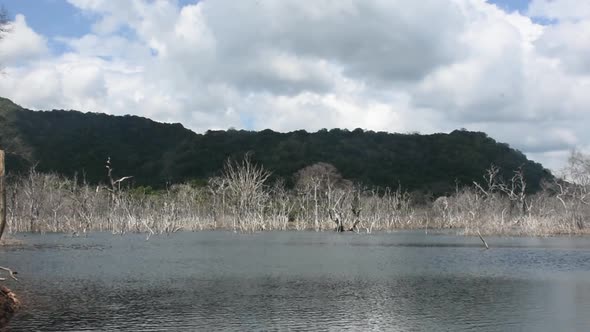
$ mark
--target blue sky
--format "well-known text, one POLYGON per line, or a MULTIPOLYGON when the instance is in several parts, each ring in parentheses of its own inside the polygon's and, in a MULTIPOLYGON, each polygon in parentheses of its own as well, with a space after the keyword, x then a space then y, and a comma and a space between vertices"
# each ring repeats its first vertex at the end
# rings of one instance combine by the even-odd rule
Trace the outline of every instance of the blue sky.
MULTIPOLYGON (((43 32, 43 34, 49 37, 77 37, 82 36, 90 32, 93 19, 90 17, 79 12, 79 10, 68 3, 64 0, 6 0, 2 3, 12 17, 18 14, 25 15, 28 25, 36 31, 43 32)), ((57 52, 65 51, 63 44, 50 39, 49 42, 51 49, 57 52)))
MULTIPOLYGON (((65 0, 3 0, 1 2, 11 15, 22 14, 26 16, 28 22, 32 28, 38 31, 42 31, 49 36, 54 36, 77 37, 91 32, 91 26, 97 16, 82 13, 74 6, 69 3, 65 0)), ((170 0, 177 3, 181 6, 188 4, 196 3, 199 0, 170 0)), ((116 1, 127 1, 125 0, 113 0, 116 1)))
POLYGON ((64 0, 3 0, 4 6, 13 17, 18 14, 22 14, 26 16, 29 25, 36 31, 42 31, 49 36, 80 36, 89 32, 92 21, 93 19, 80 13, 78 9, 74 7, 64 0))
MULTIPOLYGON (((82 12, 77 8, 65 0, 4 0, 1 2, 12 17, 18 14, 22 14, 26 17, 28 25, 36 31, 42 32, 46 37, 79 37, 92 32, 92 25, 98 16, 82 12)), ((49 40, 52 50, 58 53, 65 51, 66 49, 63 44, 54 40, 49 40)), ((172 0, 181 6, 198 2, 198 0, 172 0)), ((127 1, 125 0, 113 0, 116 1, 127 1)))
POLYGON ((488 2, 490 2, 495 4, 499 7, 507 11, 516 11, 525 12, 529 4, 529 0, 492 0, 488 2))
POLYGON ((563 166, 572 148, 590 152, 590 134, 585 125, 590 119, 590 1, 570 0, 437 0, 408 1, 404 0, 314 1, 314 7, 300 0, 205 0, 200 2, 185 0, 0 0, 14 20, 13 31, 0 41, 0 60, 4 74, 0 83, 0 94, 29 109, 65 109, 145 116, 162 122, 179 122, 196 132, 232 127, 259 130, 268 128, 279 131, 328 128, 358 128, 396 132, 449 132, 458 128, 481 131, 524 152, 527 156, 555 170, 563 166))

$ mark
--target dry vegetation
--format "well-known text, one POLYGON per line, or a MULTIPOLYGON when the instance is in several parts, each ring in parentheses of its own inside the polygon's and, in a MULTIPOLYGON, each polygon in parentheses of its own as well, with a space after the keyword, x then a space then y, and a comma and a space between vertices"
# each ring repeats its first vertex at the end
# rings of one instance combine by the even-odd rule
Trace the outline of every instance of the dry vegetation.
POLYGON ((96 186, 55 175, 38 173, 33 168, 27 176, 9 179, 7 191, 8 209, 8 232, 63 232, 80 235, 90 231, 106 231, 118 234, 129 232, 142 232, 149 235, 188 230, 224 229, 245 232, 268 230, 329 230, 367 232, 402 229, 436 229, 451 228, 466 234, 499 234, 544 236, 563 234, 584 234, 588 232, 586 221, 590 214, 590 159, 579 153, 573 153, 563 179, 544 184, 544 191, 528 196, 523 172, 517 170, 509 180, 502 179, 498 168, 492 165, 481 182, 459 189, 449 197, 440 197, 431 203, 416 204, 409 193, 402 190, 384 190, 368 189, 344 179, 331 164, 319 163, 302 169, 296 175, 295 188, 289 189, 280 181, 269 183, 269 172, 251 162, 248 155, 241 162, 227 161, 221 176, 210 179, 207 186, 196 187, 186 184, 174 185, 162 192, 153 193, 142 188, 130 188, 127 183, 130 177, 112 179, 112 168, 107 161, 108 186, 96 186))

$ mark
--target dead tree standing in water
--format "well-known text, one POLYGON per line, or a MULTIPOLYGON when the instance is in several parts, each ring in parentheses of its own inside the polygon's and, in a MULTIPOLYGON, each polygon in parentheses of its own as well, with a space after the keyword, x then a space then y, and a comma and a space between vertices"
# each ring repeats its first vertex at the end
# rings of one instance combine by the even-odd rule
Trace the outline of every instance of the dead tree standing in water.
POLYGON ((361 218, 360 216, 362 209, 360 205, 361 194, 361 190, 358 190, 354 197, 352 202, 351 205, 351 210, 354 220, 353 218, 353 223, 351 229, 350 227, 350 231, 354 231, 358 233, 359 231, 357 227, 360 222, 361 222, 361 218))
POLYGON ((233 214, 233 230, 247 231, 264 230, 264 211, 269 201, 268 192, 265 187, 267 181, 271 174, 261 166, 257 166, 251 159, 251 154, 247 153, 241 162, 234 162, 228 159, 225 164, 222 177, 227 185, 228 193, 228 203, 233 214))
POLYGON ((0 239, 1 239, 7 222, 6 217, 6 199, 5 176, 5 162, 4 151, 0 149, 0 239))

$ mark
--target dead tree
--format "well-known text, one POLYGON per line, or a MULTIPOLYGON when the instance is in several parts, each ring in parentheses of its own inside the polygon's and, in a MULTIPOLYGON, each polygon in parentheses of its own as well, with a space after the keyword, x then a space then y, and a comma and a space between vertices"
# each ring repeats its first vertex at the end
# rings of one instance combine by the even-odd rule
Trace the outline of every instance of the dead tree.
POLYGON ((490 197, 493 193, 501 189, 501 181, 499 180, 499 176, 500 168, 492 163, 487 171, 485 175, 483 176, 486 187, 485 190, 478 182, 474 181, 473 183, 478 190, 486 197, 490 197))
POLYGON ((568 217, 576 228, 581 229, 585 228, 585 220, 590 218, 590 156, 573 150, 568 160, 568 164, 565 171, 563 184, 559 183, 560 191, 558 198, 569 213, 568 217), (566 206, 564 199, 569 203, 566 206))
POLYGON ((358 231, 357 227, 361 220, 360 216, 362 209, 360 206, 360 192, 353 199, 351 203, 351 209, 353 221, 351 226, 347 228, 345 226, 345 213, 343 213, 343 203, 350 192, 342 191, 334 204, 332 208, 329 209, 329 215, 332 220, 336 225, 335 232, 354 231, 358 231))
POLYGON ((258 166, 252 162, 249 152, 240 163, 232 161, 228 159, 224 168, 223 175, 228 191, 228 202, 233 210, 234 218, 233 228, 235 232, 238 228, 242 231, 248 230, 253 231, 258 228, 264 229, 264 211, 268 202, 268 193, 264 186, 271 174, 261 166, 258 166))
POLYGON ((448 225, 450 227, 452 226, 449 219, 450 219, 449 206, 449 201, 448 197, 444 196, 440 196, 433 202, 432 207, 433 211, 435 214, 435 216, 440 217, 442 226, 448 225))
POLYGON ((217 228, 220 223, 223 224, 225 223, 226 215, 226 202, 228 187, 226 179, 223 177, 213 177, 208 180, 207 187, 212 198, 212 207, 210 211, 214 223, 214 227, 217 228))
POLYGON ((344 197, 345 193, 342 193, 335 203, 334 206, 329 209, 329 213, 330 219, 336 223, 336 226, 335 231, 338 232, 344 232, 345 228, 344 227, 344 222, 343 215, 341 212, 341 202, 344 197))
MULTIPOLYGON (((328 163, 318 162, 297 171, 295 175, 295 186, 298 192, 303 195, 305 203, 313 200, 313 224, 316 231, 318 231, 322 228, 321 225, 322 216, 320 216, 320 211, 325 211, 327 206, 328 213, 332 205, 335 188, 343 186, 344 180, 336 167, 328 163)), ((306 203, 302 207, 303 210, 308 211, 306 203)))
POLYGON ((329 212, 330 217, 336 224, 335 232, 344 232, 344 228, 342 215, 335 209, 330 209, 329 212))
POLYGON ((350 229, 348 230, 358 232, 358 228, 357 227, 358 225, 361 221, 361 213, 362 209, 360 205, 361 195, 361 190, 359 189, 354 197, 352 202, 351 205, 351 210, 353 218, 353 223, 350 229))
POLYGON ((120 192, 121 190, 121 184, 125 181, 133 178, 133 176, 125 176, 116 180, 113 178, 112 173, 113 169, 111 165, 111 161, 110 157, 108 157, 106 163, 107 174, 110 186, 109 191, 111 192, 111 196, 114 201, 116 198, 116 194, 120 192))
POLYGON ((0 149, 0 240, 2 236, 6 225, 6 198, 5 177, 5 162, 4 151, 0 149))
POLYGON ((526 183, 522 167, 521 167, 515 171, 514 170, 514 175, 508 184, 502 183, 499 186, 500 190, 505 194, 506 194, 510 201, 510 207, 511 209, 516 205, 520 214, 525 215, 527 211, 526 192, 526 183))

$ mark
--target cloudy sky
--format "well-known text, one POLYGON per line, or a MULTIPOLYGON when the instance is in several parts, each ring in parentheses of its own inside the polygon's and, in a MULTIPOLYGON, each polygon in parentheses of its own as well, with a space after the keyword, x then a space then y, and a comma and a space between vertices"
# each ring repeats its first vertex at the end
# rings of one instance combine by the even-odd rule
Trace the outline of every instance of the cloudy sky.
POLYGON ((158 121, 179 122, 196 132, 233 127, 255 130, 269 128, 279 131, 302 129, 313 131, 323 128, 357 128, 393 132, 447 132, 460 128, 484 131, 497 140, 508 143, 553 170, 563 167, 570 149, 590 150, 590 51, 590 1, 570 0, 241 0, 0 0, 13 20, 12 32, 0 42, 0 64, 5 68, 0 80, 0 94, 29 109, 64 109, 145 116, 158 121))

